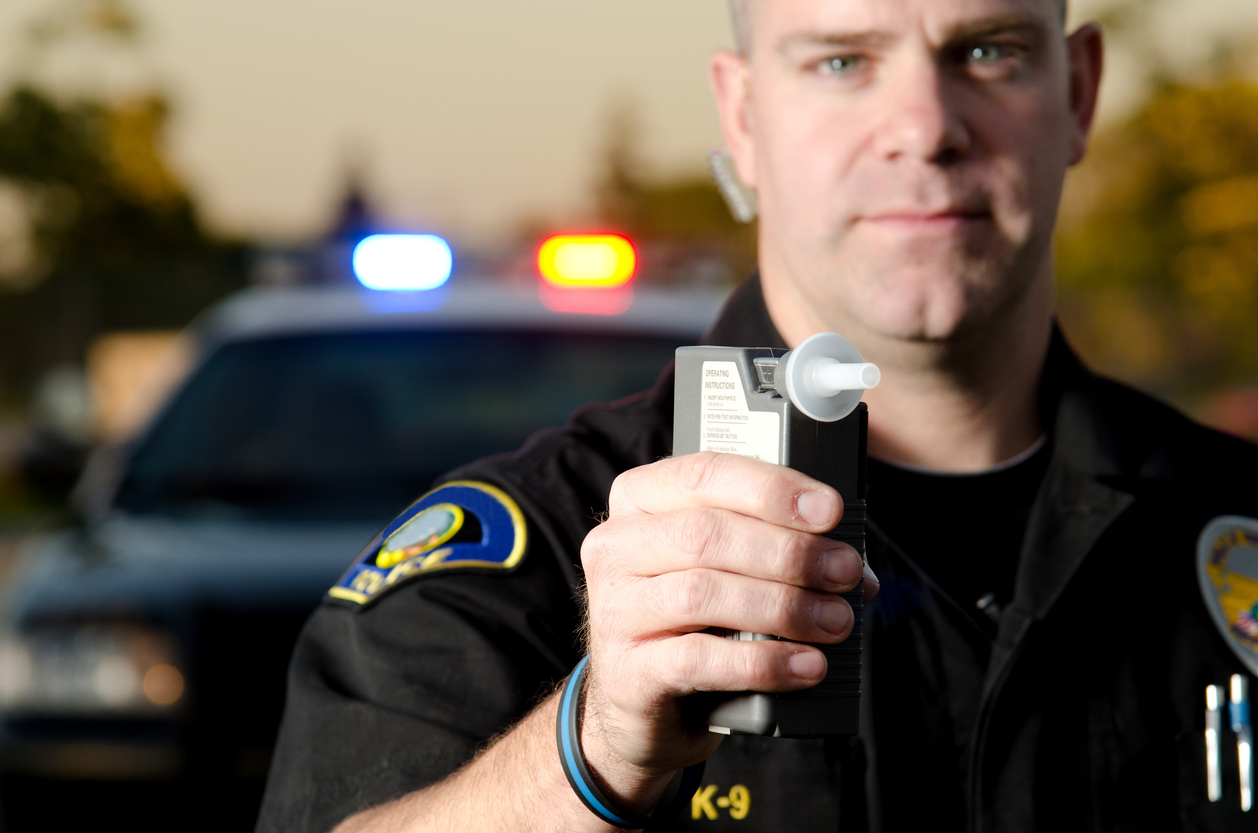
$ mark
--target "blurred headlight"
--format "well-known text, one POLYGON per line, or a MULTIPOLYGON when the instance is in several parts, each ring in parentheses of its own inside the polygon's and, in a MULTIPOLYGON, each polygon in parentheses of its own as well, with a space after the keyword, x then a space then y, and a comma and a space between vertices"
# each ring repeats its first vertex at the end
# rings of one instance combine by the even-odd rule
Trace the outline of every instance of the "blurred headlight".
POLYGON ((171 711, 184 696, 184 677, 178 666, 174 640, 159 632, 138 627, 94 625, 0 635, 0 710, 30 714, 153 714, 171 711))

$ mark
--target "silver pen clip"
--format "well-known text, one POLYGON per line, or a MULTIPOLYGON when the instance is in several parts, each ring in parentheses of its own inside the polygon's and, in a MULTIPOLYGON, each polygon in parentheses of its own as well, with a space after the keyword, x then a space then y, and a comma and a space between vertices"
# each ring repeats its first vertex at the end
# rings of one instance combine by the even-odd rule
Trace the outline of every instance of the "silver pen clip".
POLYGON ((1232 728, 1237 737, 1237 744, 1239 764, 1241 810, 1248 812, 1252 809, 1254 786, 1253 731, 1250 713, 1249 688, 1249 681, 1246 676, 1238 674, 1232 676, 1230 682, 1230 713, 1232 728))
POLYGON ((1222 714, 1226 696, 1224 687, 1215 685, 1206 686, 1206 717, 1205 730, 1207 793, 1210 802, 1219 802, 1222 797, 1222 775, 1221 768, 1222 714))

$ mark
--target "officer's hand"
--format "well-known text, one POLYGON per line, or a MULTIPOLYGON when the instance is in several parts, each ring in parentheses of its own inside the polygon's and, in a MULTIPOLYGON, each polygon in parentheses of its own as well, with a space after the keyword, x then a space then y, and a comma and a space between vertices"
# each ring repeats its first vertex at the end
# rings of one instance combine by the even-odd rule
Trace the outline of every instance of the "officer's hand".
MULTIPOLYGON (((823 679, 827 664, 821 651, 797 642, 836 643, 848 637, 854 620, 849 604, 833 594, 852 590, 863 575, 863 563, 853 548, 818 535, 833 528, 842 515, 842 500, 833 489, 794 470, 729 454, 700 453, 668 459, 621 474, 611 489, 609 518, 587 536, 581 552, 587 583, 591 662, 582 735, 588 758, 610 786, 632 793, 633 786, 708 757, 722 737, 681 723, 680 699, 697 691, 738 691, 783 692, 811 687, 823 679), (709 626, 770 634, 797 641, 736 641, 700 632, 709 626)), ((876 582, 868 581, 866 595, 876 593, 876 582)))

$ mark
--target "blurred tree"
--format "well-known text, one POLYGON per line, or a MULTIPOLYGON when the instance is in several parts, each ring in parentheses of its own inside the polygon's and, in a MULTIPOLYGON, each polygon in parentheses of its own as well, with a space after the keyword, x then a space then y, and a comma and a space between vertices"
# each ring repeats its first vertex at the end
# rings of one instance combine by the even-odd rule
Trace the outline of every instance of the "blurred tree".
POLYGON ((1069 176, 1058 235, 1059 311, 1063 326, 1084 355, 1098 369, 1158 393, 1204 416, 1231 410, 1213 408, 1208 400, 1219 389, 1258 385, 1258 333, 1249 323, 1258 311, 1258 88, 1244 78, 1253 67, 1254 32, 1233 26, 1185 47, 1182 31, 1170 23, 1184 10, 1175 0, 1097 0, 1088 11, 1104 24, 1107 39, 1145 92, 1142 102, 1119 123, 1109 125, 1094 138, 1087 160, 1069 176))
MULTIPOLYGON (((166 163, 162 142, 169 106, 157 93, 138 93, 122 98, 57 96, 27 80, 0 99, 0 184, 28 237, 24 252, 0 258, 0 394, 10 398, 26 387, 41 370, 65 362, 81 363, 88 342, 105 330, 179 327, 210 302, 244 283, 244 252, 240 245, 215 239, 199 221, 193 200, 166 163)), ((136 20, 119 0, 79 0, 59 7, 62 13, 41 19, 32 29, 31 41, 39 47, 53 42, 75 26, 85 26, 106 38, 133 38, 136 20)), ((9 248, 18 247, 10 233, 9 248)))
POLYGON ((641 132, 635 110, 623 105, 610 112, 600 171, 595 190, 598 216, 605 226, 625 233, 642 245, 644 277, 682 284, 696 279, 734 281, 744 277, 756 264, 755 226, 736 223, 709 174, 701 167, 694 172, 668 177, 654 176, 640 154, 641 132))
POLYGON ((140 30, 139 19, 124 0, 61 0, 32 22, 29 32, 32 45, 40 46, 60 40, 82 30, 127 39, 133 38, 140 30))
POLYGON ((1102 369, 1190 405, 1210 391, 1223 386, 1258 381, 1258 329, 1251 324, 1258 315, 1258 88, 1237 79, 1211 86, 1192 87, 1163 80, 1146 105, 1127 122, 1096 139, 1087 162, 1074 175, 1059 231, 1058 249, 1061 313, 1066 327, 1083 352, 1102 369))

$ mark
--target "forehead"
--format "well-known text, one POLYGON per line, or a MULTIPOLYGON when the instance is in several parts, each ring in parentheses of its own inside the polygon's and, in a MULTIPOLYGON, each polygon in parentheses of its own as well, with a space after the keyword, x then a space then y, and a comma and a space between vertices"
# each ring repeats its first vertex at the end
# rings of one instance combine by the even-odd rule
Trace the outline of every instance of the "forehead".
POLYGON ((752 40, 772 48, 793 37, 813 37, 862 32, 901 34, 913 30, 923 31, 928 37, 944 37, 956 28, 967 28, 977 23, 1014 19, 1038 20, 1045 24, 1059 21, 1063 0, 750 0, 751 10, 752 40))

